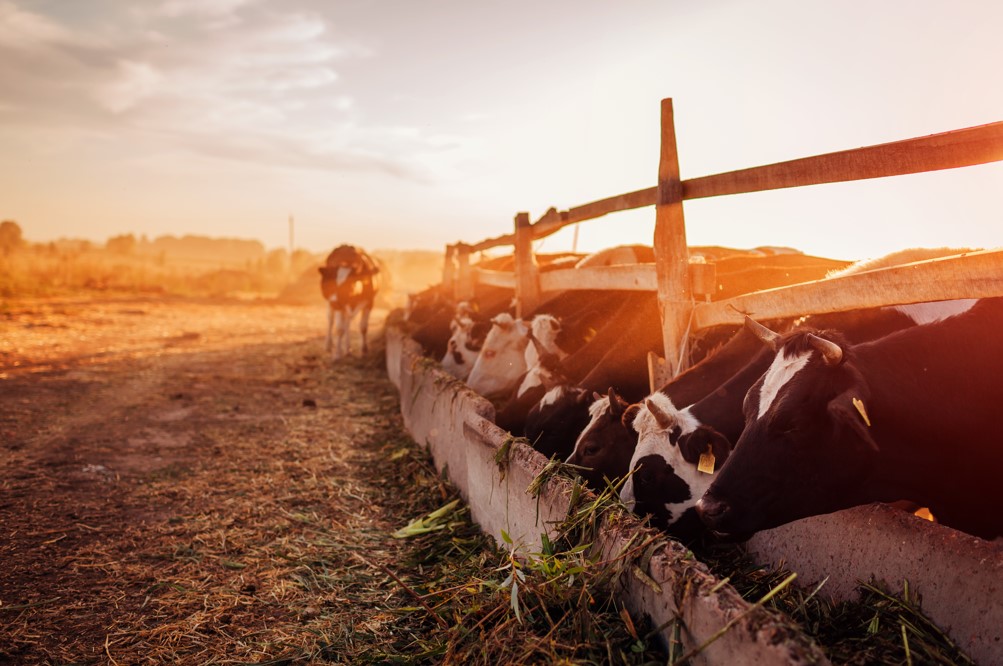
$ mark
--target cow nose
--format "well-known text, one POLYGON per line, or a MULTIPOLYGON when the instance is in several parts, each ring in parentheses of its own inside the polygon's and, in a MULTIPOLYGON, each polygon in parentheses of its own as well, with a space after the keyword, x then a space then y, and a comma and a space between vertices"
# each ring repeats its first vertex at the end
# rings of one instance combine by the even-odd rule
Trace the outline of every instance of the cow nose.
POLYGON ((729 505, 725 502, 707 494, 705 494, 696 504, 695 508, 698 515, 703 522, 710 527, 715 527, 730 509, 729 505))

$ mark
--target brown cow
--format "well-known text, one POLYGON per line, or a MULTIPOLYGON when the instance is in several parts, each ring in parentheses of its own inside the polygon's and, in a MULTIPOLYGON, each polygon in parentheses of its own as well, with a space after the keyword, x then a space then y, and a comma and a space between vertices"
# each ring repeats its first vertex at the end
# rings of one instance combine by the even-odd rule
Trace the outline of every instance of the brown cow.
POLYGON ((328 304, 328 314, 326 350, 333 353, 333 358, 338 359, 350 353, 350 324, 356 313, 360 314, 360 330, 362 341, 362 355, 368 352, 367 335, 369 318, 379 286, 379 268, 376 262, 362 250, 350 245, 340 245, 328 255, 325 265, 318 269, 322 276, 321 291, 328 304), (332 333, 332 324, 337 331, 337 344, 333 346, 332 333))

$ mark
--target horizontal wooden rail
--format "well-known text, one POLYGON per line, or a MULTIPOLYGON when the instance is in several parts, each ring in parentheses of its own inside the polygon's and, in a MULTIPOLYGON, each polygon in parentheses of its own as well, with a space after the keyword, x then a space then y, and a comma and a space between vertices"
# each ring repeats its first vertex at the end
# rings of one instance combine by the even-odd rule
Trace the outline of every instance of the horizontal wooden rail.
POLYGON ((991 124, 867 147, 826 154, 687 180, 682 183, 684 200, 819 184, 851 181, 963 167, 1003 160, 1003 121, 991 124))
POLYGON ((515 241, 515 234, 507 234, 502 236, 483 240, 475 244, 471 245, 464 243, 457 243, 456 247, 469 253, 478 252, 504 245, 513 245, 515 241))
POLYGON ((542 292, 590 289, 607 290, 657 291, 657 284, 655 264, 620 265, 560 270, 542 273, 540 278, 542 292))
POLYGON ((499 271, 473 268, 474 280, 476 284, 514 289, 516 281, 514 272, 508 271, 499 271))
POLYGON ((1003 250, 987 250, 906 264, 752 293, 717 302, 695 305, 693 317, 693 331, 723 324, 741 324, 745 314, 762 319, 796 317, 810 313, 818 314, 892 305, 953 299, 1003 296, 1003 250))
MULTIPOLYGON (((1003 121, 991 124, 883 144, 837 152, 684 180, 682 186, 684 200, 829 183, 869 179, 970 166, 1003 160, 1003 121)), ((550 212, 534 225, 534 239, 544 238, 570 225, 616 212, 654 205, 657 198, 657 186, 606 198, 559 212, 550 212)))
POLYGON ((657 195, 657 186, 614 196, 572 208, 566 211, 550 213, 534 225, 534 239, 540 239, 553 234, 567 226, 591 219, 597 218, 611 213, 639 208, 655 204, 657 195))

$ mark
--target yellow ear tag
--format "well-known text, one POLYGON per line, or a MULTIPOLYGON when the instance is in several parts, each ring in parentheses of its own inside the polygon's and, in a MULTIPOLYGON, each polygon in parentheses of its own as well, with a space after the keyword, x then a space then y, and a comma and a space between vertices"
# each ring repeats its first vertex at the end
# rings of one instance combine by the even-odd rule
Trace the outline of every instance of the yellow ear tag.
POLYGON ((713 475, 715 466, 715 457, 712 452, 712 448, 710 444, 708 444, 706 452, 701 454, 698 461, 697 470, 700 472, 713 475))
POLYGON ((868 427, 870 427, 871 423, 867 414, 862 400, 853 397, 852 402, 854 406, 861 416, 868 427))
POLYGON ((595 328, 591 327, 587 327, 584 337, 585 342, 590 342, 595 336, 597 332, 595 328))

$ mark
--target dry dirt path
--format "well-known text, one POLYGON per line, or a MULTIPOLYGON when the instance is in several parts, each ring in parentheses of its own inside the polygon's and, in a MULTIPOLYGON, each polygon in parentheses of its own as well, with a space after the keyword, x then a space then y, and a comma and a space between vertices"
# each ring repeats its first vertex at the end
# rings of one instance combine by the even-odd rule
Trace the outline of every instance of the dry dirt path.
POLYGON ((7 301, 0 308, 0 664, 143 663, 341 662, 340 648, 360 632, 375 631, 388 619, 374 608, 395 592, 391 580, 370 564, 394 560, 399 545, 387 536, 406 522, 415 483, 447 498, 437 479, 405 464, 414 446, 400 428, 396 394, 384 375, 381 350, 335 364, 322 353, 323 308, 245 303, 142 299, 7 301))

